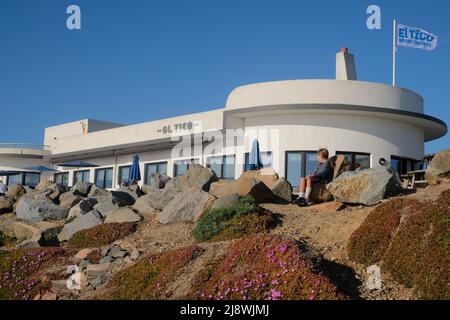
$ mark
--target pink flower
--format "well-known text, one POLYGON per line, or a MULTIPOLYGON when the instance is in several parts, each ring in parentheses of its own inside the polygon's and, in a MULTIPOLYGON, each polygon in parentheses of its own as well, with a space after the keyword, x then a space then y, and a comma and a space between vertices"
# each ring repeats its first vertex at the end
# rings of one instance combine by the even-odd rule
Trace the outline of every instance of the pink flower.
POLYGON ((281 292, 276 290, 277 289, 272 289, 270 293, 270 298, 273 300, 277 300, 283 296, 281 292))

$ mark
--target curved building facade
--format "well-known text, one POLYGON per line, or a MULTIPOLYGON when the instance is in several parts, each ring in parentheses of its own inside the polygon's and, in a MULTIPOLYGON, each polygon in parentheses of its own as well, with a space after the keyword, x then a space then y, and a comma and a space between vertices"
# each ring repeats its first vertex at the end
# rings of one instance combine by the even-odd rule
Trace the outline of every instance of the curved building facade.
MULTIPOLYGON (((415 169, 424 154, 424 143, 443 136, 448 132, 445 122, 424 113, 424 98, 409 90, 378 83, 357 81, 354 59, 345 49, 336 56, 336 80, 296 80, 259 83, 239 87, 231 92, 224 108, 206 112, 132 125, 122 125, 93 120, 84 120, 46 128, 44 145, 48 145, 49 154, 44 157, 48 164, 61 172, 55 174, 55 180, 70 185, 81 179, 90 181, 106 188, 115 188, 125 181, 134 154, 139 153, 144 180, 140 182, 149 184, 151 174, 157 172, 175 176, 183 174, 191 163, 199 163, 212 168, 221 178, 230 179, 236 178, 243 172, 252 141, 258 138, 265 167, 272 167, 295 187, 301 177, 312 173, 316 164, 316 150, 320 147, 326 147, 332 154, 344 154, 351 160, 354 167, 368 168, 377 166, 381 158, 387 159, 401 173, 415 169), (71 160, 83 160, 96 164, 95 168, 84 169, 82 174, 76 170, 59 167, 58 164, 71 160)), ((0 152, 0 171, 3 166, 0 152)))

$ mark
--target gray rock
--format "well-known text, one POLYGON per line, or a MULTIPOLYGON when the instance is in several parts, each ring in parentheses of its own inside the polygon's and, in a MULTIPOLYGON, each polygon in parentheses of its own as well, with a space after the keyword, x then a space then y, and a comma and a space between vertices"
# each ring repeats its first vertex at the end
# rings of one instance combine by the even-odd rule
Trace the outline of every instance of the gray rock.
POLYGON ((110 263, 103 263, 101 264, 91 264, 86 267, 86 275, 88 282, 89 282, 97 278, 97 277, 106 275, 110 267, 110 263))
POLYGON ((110 256, 114 258, 121 258, 125 257, 128 253, 128 252, 117 247, 114 247, 110 250, 109 255, 110 256))
POLYGON ((100 214, 94 210, 78 217, 74 220, 64 226, 64 228, 58 237, 59 241, 66 241, 70 239, 74 234, 80 231, 92 228, 103 223, 100 214))
POLYGON ((152 206, 152 202, 150 196, 144 195, 136 200, 135 204, 133 205, 133 209, 141 213, 142 214, 154 213, 156 211, 155 210, 152 206))
POLYGON ((338 177, 326 186, 327 190, 331 193, 336 201, 344 203, 370 205, 378 204, 382 199, 399 194, 402 190, 401 183, 397 173, 394 169, 385 167, 379 167, 375 168, 353 172, 344 172, 338 177))
POLYGON ((16 201, 18 201, 22 196, 26 194, 27 191, 26 190, 21 184, 17 184, 13 185, 8 188, 8 193, 7 191, 6 196, 15 200, 16 201))
POLYGON ((153 173, 151 177, 151 187, 149 188, 156 189, 162 189, 166 186, 167 182, 171 180, 171 178, 166 175, 164 175, 157 173, 153 173))
POLYGON ((214 171, 201 165, 197 164, 192 164, 183 176, 177 177, 167 182, 165 188, 175 188, 179 190, 185 190, 190 188, 199 189, 208 192, 210 188, 211 183, 218 181, 218 179, 214 171))
POLYGON ((14 203, 15 203, 14 199, 7 196, 0 196, 0 214, 4 213, 8 213, 13 211, 14 203))
POLYGON ((113 197, 113 203, 117 203, 120 206, 130 206, 134 204, 136 199, 138 198, 137 194, 133 191, 127 188, 126 191, 121 191, 120 189, 117 191, 112 191, 111 193, 113 197))
POLYGON ((134 211, 126 207, 122 207, 114 211, 107 216, 105 220, 105 223, 119 223, 134 222, 138 222, 142 220, 142 217, 134 212, 134 211))
POLYGON ((98 202, 94 207, 94 209, 98 211, 103 217, 106 217, 119 208, 119 206, 109 201, 98 202))
POLYGON ((60 195, 59 199, 60 203, 60 207, 61 206, 65 208, 69 208, 69 209, 76 205, 81 201, 84 199, 79 195, 72 192, 74 191, 69 191, 60 195))
POLYGON ((113 262, 114 260, 115 259, 111 256, 108 255, 104 257, 99 261, 100 264, 104 264, 113 262))
POLYGON ((173 200, 176 195, 181 192, 176 186, 170 187, 167 184, 164 189, 154 190, 149 190, 148 194, 138 199, 140 208, 143 208, 142 205, 152 208, 157 211, 161 211, 164 207, 168 205, 169 202, 173 200))
POLYGON ((32 248, 44 246, 57 246, 59 243, 57 239, 57 236, 63 227, 62 223, 50 222, 43 221, 39 222, 35 222, 24 220, 20 220, 16 218, 12 218, 0 225, 0 231, 10 237, 15 238, 22 242, 17 246, 20 248, 32 248))
POLYGON ((448 149, 437 153, 434 157, 426 171, 426 179, 429 184, 434 185, 439 184, 443 178, 450 178, 450 149, 448 149))
POLYGON ((213 209, 217 209, 228 208, 233 207, 239 204, 239 199, 240 199, 239 195, 235 194, 231 194, 231 195, 224 196, 215 200, 213 205, 212 208, 213 209))
POLYGON ((23 196, 19 201, 16 208, 16 214, 18 218, 26 220, 38 221, 47 220, 62 220, 68 218, 69 209, 61 207, 56 205, 51 201, 47 199, 33 199, 23 196))
POLYGON ((89 260, 84 259, 80 261, 79 266, 80 270, 82 271, 86 270, 87 266, 91 264, 89 260))
POLYGON ((71 187, 71 191, 75 194, 86 196, 88 195, 91 189, 94 184, 89 182, 78 182, 73 186, 71 187))
POLYGON ((89 198, 85 198, 77 204, 70 209, 68 217, 69 219, 71 218, 80 216, 85 214, 93 210, 94 210, 94 206, 98 203, 95 199, 89 198))
POLYGON ((168 224, 178 222, 194 222, 207 210, 212 207, 215 197, 204 191, 197 189, 191 189, 179 193, 162 211, 157 214, 157 220, 163 224, 168 224))
POLYGON ((270 187, 270 189, 274 195, 276 197, 285 202, 290 203, 292 202, 292 195, 293 189, 290 183, 284 178, 280 178, 274 182, 270 187))

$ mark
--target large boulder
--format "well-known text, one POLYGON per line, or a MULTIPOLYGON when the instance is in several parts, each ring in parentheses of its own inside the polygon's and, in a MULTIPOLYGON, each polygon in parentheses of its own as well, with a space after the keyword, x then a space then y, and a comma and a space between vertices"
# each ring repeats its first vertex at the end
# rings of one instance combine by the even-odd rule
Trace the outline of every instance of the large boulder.
POLYGON ((167 182, 165 188, 176 188, 180 190, 190 189, 188 188, 199 189, 205 191, 209 191, 211 183, 218 181, 218 179, 214 171, 201 165, 197 164, 192 164, 183 176, 177 177, 167 182))
POLYGON ((150 188, 157 189, 163 189, 167 183, 167 182, 171 180, 171 178, 166 175, 164 175, 157 173, 153 173, 151 176, 151 186, 149 186, 150 188))
POLYGON ((93 185, 88 195, 89 199, 90 198, 96 199, 98 203, 110 202, 111 203, 118 206, 126 206, 133 205, 135 201, 134 197, 130 193, 122 191, 114 191, 110 192, 106 190, 100 188, 95 185, 93 185))
POLYGON ((215 197, 208 193, 198 189, 189 189, 191 190, 186 190, 176 195, 173 199, 162 211, 157 214, 157 220, 163 224, 168 224, 178 222, 194 222, 207 210, 211 207, 215 199, 215 197))
POLYGON ((130 187, 122 187, 112 193, 115 195, 119 194, 119 196, 127 201, 127 203, 132 203, 128 205, 130 205, 134 204, 135 200, 137 200, 143 194, 140 189, 139 186, 134 186, 130 187))
POLYGON ((75 194, 86 196, 88 195, 91 189, 94 184, 89 182, 77 182, 76 184, 71 187, 71 191, 75 194))
POLYGON ((114 203, 110 201, 105 201, 95 204, 93 208, 97 211, 104 217, 106 217, 114 211, 118 209, 119 207, 119 205, 114 203))
MULTIPOLYGON (((144 196, 138 199, 141 209, 143 204, 157 211, 161 211, 162 210, 173 200, 175 196, 182 191, 174 186, 170 188, 168 184, 164 189, 155 190, 151 190, 144 196)), ((139 208, 135 209, 139 210, 139 208)))
POLYGON ((18 201, 22 196, 26 194, 26 189, 20 184, 15 184, 10 187, 9 188, 7 194, 6 192, 6 196, 15 200, 16 201, 18 201))
POLYGON ((429 184, 433 185, 440 184, 441 180, 446 178, 450 178, 450 149, 439 152, 436 154, 430 164, 431 165, 427 168, 426 175, 426 179, 429 184))
POLYGON ((136 200, 135 204, 133 205, 133 209, 143 214, 145 214, 154 213, 156 209, 154 209, 152 205, 153 203, 150 196, 144 195, 136 200))
POLYGON ((263 168, 259 170, 250 170, 246 171, 242 174, 240 178, 244 179, 247 178, 252 178, 259 181, 263 182, 268 188, 271 188, 274 183, 279 179, 279 177, 275 170, 272 168, 263 168))
POLYGON ((64 207, 65 208, 71 208, 84 199, 75 191, 70 191, 60 195, 59 202, 60 200, 60 206, 64 207))
POLYGON ((97 200, 90 198, 86 198, 82 200, 77 204, 71 208, 69 212, 68 219, 72 219, 81 215, 83 215, 93 210, 94 210, 94 206, 97 204, 97 200))
POLYGON ((214 202, 212 209, 220 209, 233 207, 239 204, 240 197, 236 194, 231 194, 233 195, 227 195, 217 199, 214 202))
POLYGON ((212 184, 210 189, 210 193, 216 197, 219 198, 236 194, 240 196, 245 196, 250 195, 259 203, 272 202, 276 200, 273 193, 265 183, 255 178, 251 175, 243 175, 236 180, 223 180, 216 182, 212 184))
POLYGON ((119 223, 134 222, 138 222, 142 220, 142 217, 134 212, 134 211, 126 207, 122 207, 114 211, 106 217, 105 222, 106 223, 119 223))
POLYGON ((62 231, 58 236, 60 242, 69 240, 74 234, 80 231, 92 228, 98 225, 102 224, 102 219, 100 215, 97 211, 94 210, 78 217, 71 222, 65 225, 62 231))
POLYGON ((66 219, 69 213, 69 209, 58 206, 54 204, 51 200, 47 199, 35 199, 24 197, 22 197, 19 201, 16 208, 16 214, 18 218, 26 220, 38 221, 47 220, 61 220, 66 219))
POLYGON ((309 199, 309 201, 315 204, 319 204, 324 202, 328 202, 333 200, 333 196, 330 191, 327 190, 327 185, 322 183, 318 183, 313 185, 309 199))
POLYGON ((8 213, 13 211, 13 207, 15 202, 14 199, 7 196, 0 196, 0 214, 4 213, 8 213))
POLYGON ((38 185, 35 188, 35 190, 39 191, 43 191, 49 188, 49 186, 53 184, 54 182, 50 180, 44 180, 40 181, 38 185))
POLYGON ((383 166, 370 169, 353 172, 344 172, 332 182, 328 184, 326 188, 332 195, 336 201, 340 202, 353 204, 374 205, 379 203, 382 199, 399 194, 402 190, 401 183, 397 173, 394 169, 385 167, 383 166))
POLYGON ((274 196, 278 198, 282 201, 284 202, 291 203, 292 201, 292 195, 293 189, 290 183, 284 178, 279 178, 279 179, 272 183, 270 187, 270 189, 274 195, 274 196))
POLYGON ((16 239, 21 242, 17 247, 24 248, 28 248, 44 246, 54 246, 58 244, 57 237, 58 233, 62 230, 64 224, 60 223, 42 221, 38 222, 26 221, 13 218, 0 225, 0 231, 1 231, 8 236, 16 239))

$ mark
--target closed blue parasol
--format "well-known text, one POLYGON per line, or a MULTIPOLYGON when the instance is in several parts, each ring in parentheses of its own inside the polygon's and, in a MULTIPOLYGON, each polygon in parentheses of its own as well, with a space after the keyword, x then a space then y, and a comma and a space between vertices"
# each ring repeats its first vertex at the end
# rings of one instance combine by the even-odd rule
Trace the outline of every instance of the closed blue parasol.
POLYGON ((132 183, 133 181, 137 181, 136 182, 141 180, 141 176, 139 164, 139 157, 136 153, 133 158, 133 162, 132 166, 130 170, 129 179, 129 183, 132 183))
POLYGON ((263 166, 261 159, 260 151, 259 147, 259 143, 257 139, 255 139, 252 144, 251 150, 249 156, 248 162, 246 170, 258 170, 262 168, 263 166))
POLYGON ((55 169, 44 166, 33 166, 35 167, 31 167, 25 168, 25 170, 38 171, 42 173, 43 172, 57 172, 57 170, 55 170, 55 169))

